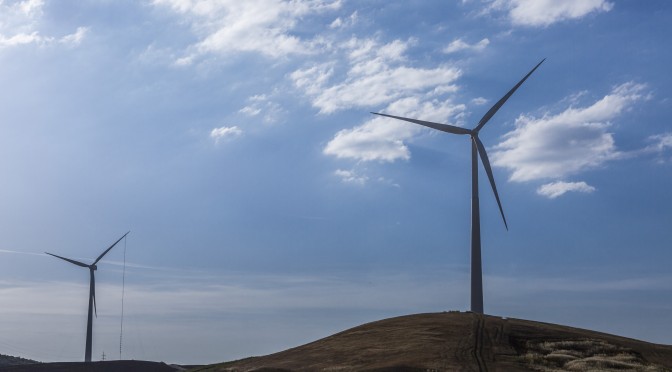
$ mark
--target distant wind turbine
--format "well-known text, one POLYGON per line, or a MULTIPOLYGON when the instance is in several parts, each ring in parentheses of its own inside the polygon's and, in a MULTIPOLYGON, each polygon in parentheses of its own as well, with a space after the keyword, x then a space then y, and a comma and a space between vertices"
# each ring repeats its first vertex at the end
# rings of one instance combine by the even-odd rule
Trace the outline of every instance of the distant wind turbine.
POLYGON ((82 267, 88 268, 90 271, 90 288, 88 310, 87 331, 85 353, 85 362, 91 362, 92 344, 92 331, 93 311, 97 314, 95 298, 95 279, 94 272, 97 268, 96 264, 120 241, 131 231, 129 231, 120 238, 108 248, 90 265, 74 260, 59 256, 51 253, 45 252, 47 254, 61 259, 82 267))
POLYGON ((478 157, 480 156, 499 208, 505 226, 508 232, 508 227, 499 197, 489 160, 484 146, 478 136, 479 132, 483 127, 495 114, 510 97, 525 81, 546 59, 543 59, 491 108, 487 112, 478 123, 474 129, 468 129, 449 125, 378 113, 374 114, 406 121, 449 133, 461 135, 469 135, 471 139, 471 164, 472 174, 471 225, 471 312, 483 314, 482 264, 481 257, 480 215, 479 208, 478 185, 478 157))

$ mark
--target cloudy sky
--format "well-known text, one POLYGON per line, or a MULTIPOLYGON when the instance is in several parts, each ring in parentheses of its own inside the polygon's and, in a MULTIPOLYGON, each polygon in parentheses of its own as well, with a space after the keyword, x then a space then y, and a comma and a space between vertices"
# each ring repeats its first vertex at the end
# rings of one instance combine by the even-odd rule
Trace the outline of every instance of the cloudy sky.
POLYGON ((362 323, 404 314, 469 309, 470 156, 468 139, 369 114, 373 111, 473 128, 490 106, 544 57, 545 61, 480 133, 488 150, 510 231, 505 230, 494 197, 485 183, 481 185, 485 313, 577 326, 672 345, 672 93, 671 64, 672 4, 664 0, 564 0, 361 1, 341 0, 128 0, 0 1, 0 353, 47 361, 83 360, 88 283, 86 270, 42 254, 49 252, 81 260, 92 260, 128 230, 132 232, 98 265, 98 315, 94 327, 93 359, 119 359, 123 285, 125 281, 122 358, 185 363, 209 363, 280 351, 362 323))

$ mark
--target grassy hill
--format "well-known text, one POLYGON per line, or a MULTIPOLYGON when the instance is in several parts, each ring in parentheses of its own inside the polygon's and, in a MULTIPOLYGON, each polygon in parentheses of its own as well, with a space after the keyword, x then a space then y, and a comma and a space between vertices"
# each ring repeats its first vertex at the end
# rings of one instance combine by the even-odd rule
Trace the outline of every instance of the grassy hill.
POLYGON ((198 368, 193 371, 491 371, 540 371, 544 372, 567 371, 672 371, 672 346, 659 345, 592 331, 551 324, 469 313, 449 312, 403 316, 365 324, 308 344, 266 356, 256 357, 198 368))
POLYGON ((660 345, 602 333, 552 324, 469 313, 445 312, 411 315, 382 320, 362 325, 305 345, 270 355, 206 366, 191 368, 146 361, 114 361, 87 363, 50 363, 4 366, 0 365, 0 371, 40 371, 49 372, 72 371, 177 371, 187 369, 191 371, 255 371, 259 372, 302 371, 333 371, 406 372, 435 371, 518 372, 527 371, 550 372, 568 371, 591 372, 595 371, 646 372, 672 371, 672 346, 660 345))

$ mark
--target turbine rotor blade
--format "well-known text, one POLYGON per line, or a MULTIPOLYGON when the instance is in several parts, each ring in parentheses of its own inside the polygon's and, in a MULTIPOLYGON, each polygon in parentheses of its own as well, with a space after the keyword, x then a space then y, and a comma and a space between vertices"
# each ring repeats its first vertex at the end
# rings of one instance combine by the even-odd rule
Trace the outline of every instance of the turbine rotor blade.
POLYGON ((85 267, 89 268, 91 266, 81 262, 56 255, 51 253, 45 252, 47 254, 56 257, 74 264, 78 266, 85 267))
POLYGON ((107 249, 96 259, 92 265, 94 265, 98 263, 103 257, 105 255, 120 241, 129 233, 131 232, 129 231, 120 238, 115 242, 107 249))
POLYGON ((450 125, 431 122, 408 118, 390 115, 380 113, 370 112, 373 114, 405 121, 417 124, 428 127, 445 132, 456 134, 471 134, 472 132, 471 130, 464 128, 450 125))
POLYGON ((488 112, 483 116, 476 126, 473 131, 478 132, 494 115, 510 97, 525 81, 545 60, 545 57, 526 75, 505 95, 494 105, 490 108, 488 112))
POLYGON ((497 202, 505 227, 508 232, 508 226, 498 194, 494 178, 488 157, 484 146, 480 140, 477 136, 473 136, 472 138, 476 144, 481 160, 483 164, 491 186, 497 202))

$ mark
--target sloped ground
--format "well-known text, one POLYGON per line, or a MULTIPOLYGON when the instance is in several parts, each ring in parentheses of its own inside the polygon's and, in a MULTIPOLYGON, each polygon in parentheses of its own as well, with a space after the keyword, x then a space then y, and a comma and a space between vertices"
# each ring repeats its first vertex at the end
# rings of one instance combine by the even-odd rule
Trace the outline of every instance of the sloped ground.
POLYGON ((7 366, 13 365, 30 364, 37 363, 39 362, 33 360, 16 357, 0 354, 0 368, 7 366))
POLYGON ((305 345, 274 354, 198 368, 192 371, 407 371, 504 371, 508 372, 525 371, 645 371, 649 372, 672 371, 672 346, 658 345, 601 333, 551 324, 468 313, 450 312, 446 313, 420 314, 388 319, 366 324, 305 345))

